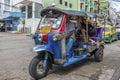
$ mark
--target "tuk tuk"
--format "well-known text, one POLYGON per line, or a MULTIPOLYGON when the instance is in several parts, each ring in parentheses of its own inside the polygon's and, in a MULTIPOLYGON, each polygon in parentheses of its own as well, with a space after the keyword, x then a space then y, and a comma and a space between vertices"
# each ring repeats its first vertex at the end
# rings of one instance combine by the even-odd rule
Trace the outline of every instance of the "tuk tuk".
POLYGON ((104 27, 103 25, 104 31, 103 32, 103 36, 102 36, 104 40, 104 42, 109 42, 110 43, 116 40, 117 41, 118 40, 117 33, 116 29, 114 28, 110 25, 106 25, 104 29, 104 27))
MULTIPOLYGON (((88 39, 87 42, 81 42, 82 43, 82 47, 80 43, 80 42, 76 41, 75 40, 70 51, 69 55, 67 57, 66 49, 67 51, 66 43, 65 32, 67 20, 68 16, 72 16, 70 17, 74 19, 78 16, 83 17, 91 17, 98 18, 102 16, 99 14, 92 13, 88 13, 77 11, 68 10, 64 10, 53 8, 45 8, 47 9, 43 9, 41 12, 42 19, 41 20, 33 37, 35 42, 36 46, 31 49, 37 54, 32 60, 29 65, 29 72, 32 77, 36 79, 39 79, 45 77, 48 73, 49 69, 52 69, 53 65, 54 64, 59 66, 66 67, 70 65, 80 61, 87 58, 89 56, 90 58, 93 54, 94 56, 94 57, 97 62, 101 62, 103 59, 104 47, 104 43, 102 39, 102 28, 96 28, 97 33, 96 34, 95 36, 91 37, 94 41, 95 39, 95 43, 88 42, 88 39), (50 14, 52 15, 47 15, 50 14)), ((86 23, 87 30, 88 32, 88 26, 86 23)), ((87 38, 88 38, 88 34, 86 33, 87 38)))
POLYGON ((120 24, 117 24, 116 27, 117 34, 119 41, 120 39, 120 24))

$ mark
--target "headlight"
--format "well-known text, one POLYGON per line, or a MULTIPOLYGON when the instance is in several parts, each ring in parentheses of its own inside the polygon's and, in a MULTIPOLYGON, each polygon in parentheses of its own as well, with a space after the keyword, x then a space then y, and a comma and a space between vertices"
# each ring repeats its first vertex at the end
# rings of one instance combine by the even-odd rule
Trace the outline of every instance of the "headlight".
POLYGON ((38 35, 38 40, 41 41, 43 40, 43 35, 41 34, 38 35))
POLYGON ((57 35, 56 33, 53 37, 53 39, 54 41, 63 39, 64 38, 64 34, 58 33, 57 35))

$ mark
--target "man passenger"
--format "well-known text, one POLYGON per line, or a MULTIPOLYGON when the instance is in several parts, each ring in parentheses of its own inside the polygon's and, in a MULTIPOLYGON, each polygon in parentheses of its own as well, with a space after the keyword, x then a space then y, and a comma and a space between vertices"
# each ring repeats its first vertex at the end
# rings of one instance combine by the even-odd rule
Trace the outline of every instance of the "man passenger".
MULTIPOLYGON (((96 34, 91 34, 89 28, 92 27, 93 27, 92 24, 93 23, 89 20, 83 19, 80 17, 77 18, 77 22, 79 29, 79 34, 78 35, 82 34, 83 41, 86 42, 87 42, 86 31, 86 24, 88 24, 88 36, 91 37, 91 35, 95 35, 96 34)), ((95 42, 95 41, 89 38, 90 43, 91 42, 95 42)))

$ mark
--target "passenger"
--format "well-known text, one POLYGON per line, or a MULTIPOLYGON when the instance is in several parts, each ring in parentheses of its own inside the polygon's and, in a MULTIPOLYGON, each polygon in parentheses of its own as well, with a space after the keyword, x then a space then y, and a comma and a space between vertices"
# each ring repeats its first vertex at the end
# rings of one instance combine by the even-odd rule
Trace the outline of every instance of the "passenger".
POLYGON ((70 50, 72 47, 73 43, 75 40, 74 30, 75 30, 74 24, 70 22, 70 17, 68 17, 66 23, 65 37, 66 39, 66 56, 69 57, 70 50))
MULTIPOLYGON (((96 30, 94 26, 93 26, 91 21, 90 20, 86 20, 84 19, 82 27, 84 28, 81 30, 81 31, 84 36, 86 33, 86 24, 88 24, 88 38, 89 36, 88 41, 92 42, 96 42, 89 37, 91 37, 95 35, 96 34, 96 30)), ((84 39, 87 40, 87 39, 85 35, 84 39)))
MULTIPOLYGON (((83 37, 84 42, 87 42, 86 32, 87 34, 86 29, 86 24, 88 24, 88 37, 91 37, 96 34, 96 32, 93 26, 92 27, 92 23, 89 19, 88 21, 84 19, 83 18, 82 22, 78 22, 79 24, 80 26, 81 24, 80 32, 82 35, 82 39, 83 37), (92 28, 92 29, 91 30, 91 28, 92 28)), ((88 40, 91 42, 95 42, 95 41, 89 38, 88 40)), ((78 19, 77 21, 79 21, 78 19)))
POLYGON ((77 41, 83 41, 81 37, 82 35, 81 34, 82 22, 82 18, 81 17, 77 17, 77 21, 76 28, 75 32, 76 30, 75 35, 77 41))

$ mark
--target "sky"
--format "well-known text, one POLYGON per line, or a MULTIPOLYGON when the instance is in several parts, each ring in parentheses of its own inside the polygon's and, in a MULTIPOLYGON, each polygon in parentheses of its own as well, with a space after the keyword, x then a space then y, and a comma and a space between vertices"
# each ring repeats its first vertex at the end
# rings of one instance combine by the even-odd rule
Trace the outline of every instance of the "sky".
POLYGON ((111 0, 110 3, 110 8, 112 8, 116 11, 114 12, 120 12, 120 0, 111 0))

